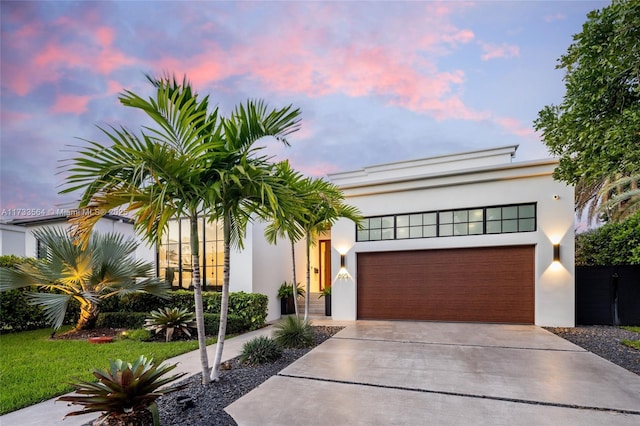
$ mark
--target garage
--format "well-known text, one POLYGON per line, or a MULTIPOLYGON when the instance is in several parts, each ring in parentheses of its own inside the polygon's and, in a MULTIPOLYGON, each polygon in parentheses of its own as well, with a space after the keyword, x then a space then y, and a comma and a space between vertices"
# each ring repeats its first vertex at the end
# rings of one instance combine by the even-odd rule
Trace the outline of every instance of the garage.
POLYGON ((469 322, 521 323, 534 324, 535 286, 535 247, 531 245, 517 246, 379 252, 361 252, 357 254, 357 319, 464 321, 469 322))

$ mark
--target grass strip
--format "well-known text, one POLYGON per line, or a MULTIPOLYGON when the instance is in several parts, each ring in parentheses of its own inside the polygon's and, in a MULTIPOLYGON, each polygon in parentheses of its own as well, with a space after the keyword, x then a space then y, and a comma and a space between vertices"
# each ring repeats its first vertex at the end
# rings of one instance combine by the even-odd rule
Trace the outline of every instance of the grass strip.
MULTIPOLYGON (((95 368, 106 369, 109 365, 109 360, 120 359, 131 362, 141 355, 153 358, 155 362, 160 362, 183 353, 198 349, 198 340, 168 342, 142 342, 131 340, 119 340, 106 344, 91 344, 86 341, 64 340, 49 340, 51 329, 29 331, 0 335, 0 415, 73 391, 73 387, 67 383, 75 379, 92 380, 91 370, 95 368)), ((216 338, 207 338, 207 345, 215 343, 216 338)))

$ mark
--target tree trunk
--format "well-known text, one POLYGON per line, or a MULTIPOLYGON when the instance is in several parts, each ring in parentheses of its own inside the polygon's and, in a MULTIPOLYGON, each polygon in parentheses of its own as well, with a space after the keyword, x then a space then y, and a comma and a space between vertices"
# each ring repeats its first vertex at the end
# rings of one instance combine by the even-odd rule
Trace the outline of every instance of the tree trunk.
POLYGON ((86 302, 81 304, 80 309, 80 315, 77 323, 75 329, 78 330, 86 330, 95 328, 96 323, 99 312, 99 305, 96 303, 87 300, 86 302))
POLYGON ((310 232, 306 232, 306 236, 306 279, 305 308, 305 312, 304 319, 306 322, 309 318, 309 313, 310 305, 309 301, 310 289, 310 249, 311 239, 310 232))
POLYGON ((295 247, 294 242, 292 239, 291 241, 292 260, 293 264, 293 283, 292 287, 293 292, 294 304, 296 318, 299 318, 298 306, 297 301, 298 294, 297 293, 297 284, 295 256, 295 247))
POLYGON ((206 346, 206 337, 203 310, 202 291, 201 284, 200 271, 198 227, 197 226, 198 217, 194 214, 190 219, 190 236, 192 257, 193 277, 194 300, 198 341, 202 372, 202 384, 209 384, 209 371, 208 358, 206 346))
POLYGON ((222 292, 218 338, 213 367, 211 373, 211 380, 218 381, 220 374, 220 367, 222 360, 222 356, 226 332, 228 308, 229 292, 230 264, 230 239, 231 235, 230 214, 226 212, 223 219, 224 251, 224 272, 222 292))

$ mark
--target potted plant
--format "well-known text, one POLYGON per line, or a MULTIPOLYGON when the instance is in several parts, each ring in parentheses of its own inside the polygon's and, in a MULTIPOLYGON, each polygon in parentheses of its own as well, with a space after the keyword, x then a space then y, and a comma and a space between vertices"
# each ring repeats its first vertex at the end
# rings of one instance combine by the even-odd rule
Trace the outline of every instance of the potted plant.
POLYGON ((84 406, 82 410, 70 412, 66 416, 72 416, 95 412, 103 412, 102 416, 92 424, 99 425, 117 425, 138 426, 159 425, 158 409, 155 400, 163 395, 183 389, 188 385, 184 384, 165 386, 188 374, 179 373, 169 377, 162 377, 175 368, 177 364, 172 365, 162 364, 154 364, 152 359, 141 356, 132 364, 120 360, 110 361, 110 368, 105 370, 94 369, 93 374, 99 382, 80 380, 72 384, 76 389, 76 395, 61 396, 58 400, 84 406))
POLYGON ((331 306, 331 299, 332 287, 328 286, 330 287, 325 287, 321 292, 319 298, 325 297, 325 316, 330 316, 332 315, 331 306))
MULTIPOLYGON (((292 284, 290 284, 285 281, 281 285, 278 290, 278 296, 281 301, 281 315, 287 315, 295 313, 295 309, 294 302, 292 284)), ((299 286, 296 286, 296 292, 298 296, 304 295, 304 289, 299 286)))

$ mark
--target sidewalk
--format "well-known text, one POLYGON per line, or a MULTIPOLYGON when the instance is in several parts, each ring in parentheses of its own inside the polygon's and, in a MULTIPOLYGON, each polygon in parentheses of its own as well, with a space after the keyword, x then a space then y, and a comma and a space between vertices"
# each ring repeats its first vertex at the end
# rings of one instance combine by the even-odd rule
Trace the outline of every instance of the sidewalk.
MULTIPOLYGON (((81 426, 97 418, 100 414, 89 414, 64 418, 67 413, 82 408, 78 405, 69 407, 66 402, 56 402, 56 398, 46 401, 0 416, 0 426, 52 426, 56 425, 69 426, 81 426)), ((270 326, 225 340, 222 361, 227 361, 239 355, 245 342, 259 335, 270 336, 274 327, 270 326)), ((201 374, 201 368, 199 351, 195 350, 169 359, 164 362, 171 364, 179 363, 177 367, 170 374, 185 372, 188 374, 183 379, 194 374, 201 374)), ((216 345, 214 344, 207 347, 209 362, 213 363, 216 345)))

